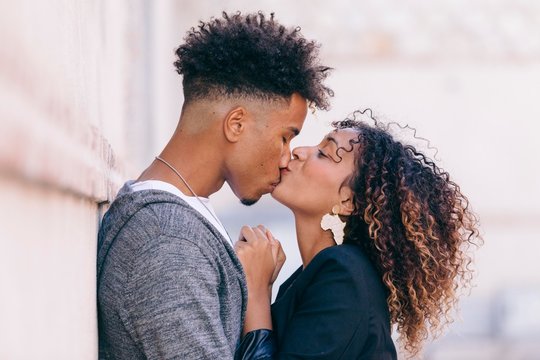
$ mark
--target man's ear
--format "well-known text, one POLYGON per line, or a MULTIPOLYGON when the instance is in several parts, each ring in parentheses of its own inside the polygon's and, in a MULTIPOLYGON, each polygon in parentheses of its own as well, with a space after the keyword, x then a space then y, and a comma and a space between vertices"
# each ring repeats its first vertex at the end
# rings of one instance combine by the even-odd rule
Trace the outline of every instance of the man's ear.
POLYGON ((347 216, 351 215, 354 211, 355 207, 353 201, 353 193, 351 189, 347 186, 343 186, 340 190, 340 211, 339 215, 347 216))
POLYGON ((239 106, 232 109, 227 113, 223 122, 223 129, 225 137, 228 141, 234 143, 238 141, 241 134, 244 132, 247 118, 247 110, 243 107, 239 106))

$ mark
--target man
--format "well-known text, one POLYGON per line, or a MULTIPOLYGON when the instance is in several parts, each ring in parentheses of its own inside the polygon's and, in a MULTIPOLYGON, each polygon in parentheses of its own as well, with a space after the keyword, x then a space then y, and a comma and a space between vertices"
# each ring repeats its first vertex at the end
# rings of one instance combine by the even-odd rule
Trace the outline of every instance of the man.
POLYGON ((280 179, 280 168, 285 168, 290 158, 290 142, 301 130, 309 104, 325 110, 332 92, 322 84, 330 68, 318 65, 316 44, 302 38, 298 29, 288 29, 262 14, 231 15, 224 13, 222 18, 203 23, 188 33, 185 43, 177 49, 176 69, 183 77, 184 103, 177 129, 162 152, 135 182, 126 183, 104 217, 98 238, 98 304, 101 357, 120 359, 232 359, 241 334, 247 299, 244 273, 233 249, 231 239, 216 216, 208 200, 226 181, 240 201, 247 205, 255 203, 263 194, 271 192, 280 179))

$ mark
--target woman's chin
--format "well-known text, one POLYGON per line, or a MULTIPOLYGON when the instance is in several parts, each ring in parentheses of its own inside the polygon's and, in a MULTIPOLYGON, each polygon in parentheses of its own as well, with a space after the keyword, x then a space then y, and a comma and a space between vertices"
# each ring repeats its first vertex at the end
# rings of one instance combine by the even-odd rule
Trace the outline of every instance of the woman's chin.
POLYGON ((270 194, 272 198, 273 198, 279 202, 280 196, 280 192, 279 187, 280 189, 280 184, 278 184, 270 194))
POLYGON ((287 206, 287 197, 283 187, 282 183, 278 184, 272 193, 270 194, 275 200, 284 205, 287 206))

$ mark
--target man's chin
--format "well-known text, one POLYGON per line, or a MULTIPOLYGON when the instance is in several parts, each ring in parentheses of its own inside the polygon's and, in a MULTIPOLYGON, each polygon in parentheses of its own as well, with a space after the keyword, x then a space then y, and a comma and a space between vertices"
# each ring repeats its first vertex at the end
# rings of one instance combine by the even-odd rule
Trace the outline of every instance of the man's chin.
POLYGON ((254 205, 260 198, 255 199, 249 198, 243 198, 239 200, 243 205, 248 206, 254 205))

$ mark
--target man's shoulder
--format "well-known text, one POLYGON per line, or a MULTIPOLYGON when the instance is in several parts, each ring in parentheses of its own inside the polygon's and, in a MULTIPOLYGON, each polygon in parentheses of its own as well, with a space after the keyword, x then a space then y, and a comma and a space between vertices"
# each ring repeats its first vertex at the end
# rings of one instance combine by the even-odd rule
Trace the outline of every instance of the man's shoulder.
POLYGON ((115 254, 123 253, 122 257, 130 254, 129 258, 141 252, 162 253, 173 250, 174 247, 182 248, 186 251, 193 245, 197 247, 205 247, 207 242, 213 242, 209 239, 216 237, 205 225, 199 213, 181 200, 177 201, 168 197, 161 197, 161 194, 149 194, 147 202, 142 201, 140 196, 135 199, 118 199, 112 204, 110 209, 105 215, 100 227, 98 249, 98 260, 107 254, 111 248, 115 254), (114 203, 120 200, 123 204, 114 203), (137 203, 136 206, 129 203, 137 203))
POLYGON ((196 210, 180 198, 158 190, 149 190, 136 193, 128 193, 116 199, 103 221, 99 238, 98 264, 100 268, 104 263, 110 250, 114 253, 113 257, 123 259, 122 262, 132 262, 140 258, 147 260, 152 259, 164 259, 174 254, 183 254, 186 259, 194 259, 201 255, 216 267, 219 263, 226 262, 227 257, 234 258, 233 249, 227 247, 226 241, 219 232, 196 210))
POLYGON ((198 211, 186 203, 180 204, 181 203, 155 203, 148 206, 149 210, 153 212, 154 220, 160 227, 162 235, 172 237, 178 237, 188 241, 192 241, 202 247, 210 246, 214 247, 216 241, 222 244, 222 236, 216 228, 198 211))
POLYGON ((183 200, 178 197, 177 201, 167 202, 157 202, 148 204, 146 207, 153 212, 153 214, 158 221, 165 224, 180 224, 190 226, 203 226, 204 217, 195 209, 183 200))
POLYGON ((202 215, 182 198, 168 191, 160 189, 149 189, 134 191, 131 187, 134 181, 128 181, 119 192, 106 215, 108 221, 121 224, 131 222, 134 220, 148 222, 159 225, 163 227, 172 226, 203 227, 206 221, 202 215))
MULTIPOLYGON (((108 222, 117 222, 122 226, 132 229, 141 229, 142 234, 150 234, 155 237, 156 233, 174 237, 183 237, 187 239, 191 239, 201 237, 215 236, 211 230, 210 224, 201 214, 182 199, 158 190, 151 190, 147 191, 143 191, 147 194, 138 194, 137 198, 132 201, 138 205, 125 205, 121 208, 117 208, 111 216, 105 217, 108 222)), ((113 202, 111 209, 116 205, 113 202)), ((127 199, 120 200, 125 203, 127 199)))

